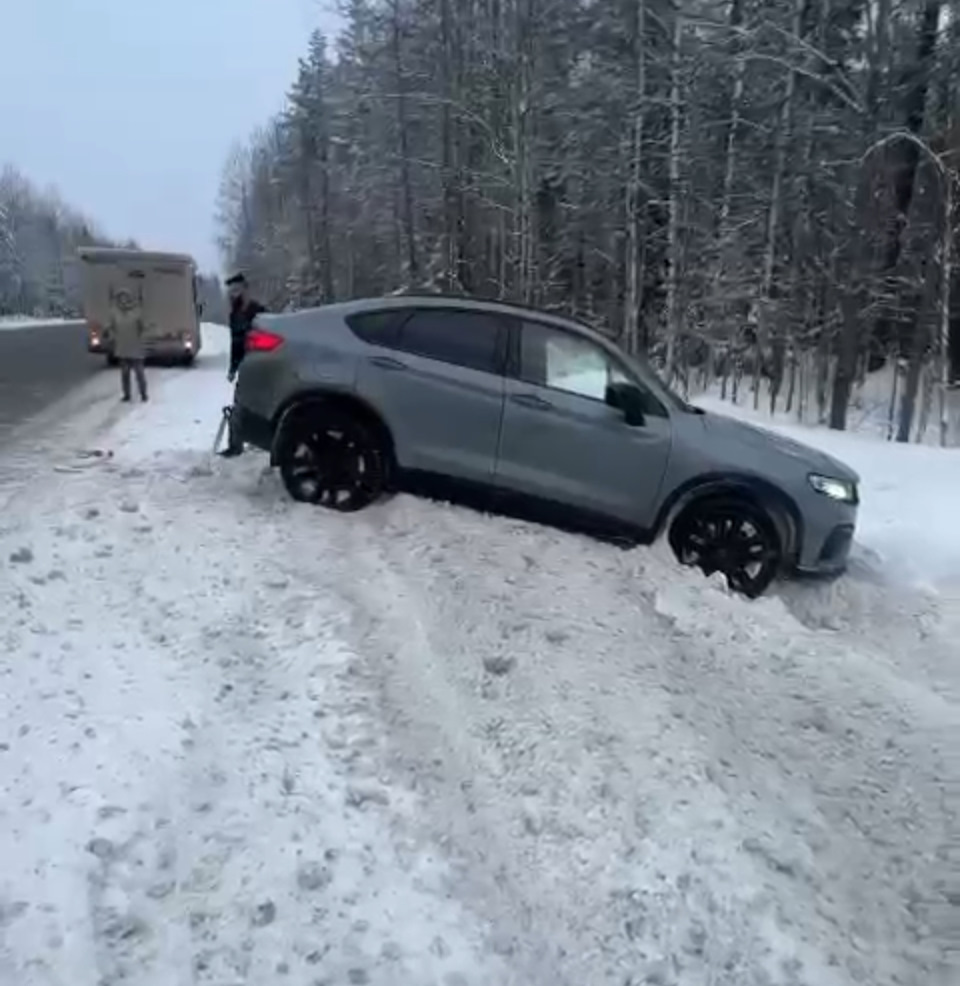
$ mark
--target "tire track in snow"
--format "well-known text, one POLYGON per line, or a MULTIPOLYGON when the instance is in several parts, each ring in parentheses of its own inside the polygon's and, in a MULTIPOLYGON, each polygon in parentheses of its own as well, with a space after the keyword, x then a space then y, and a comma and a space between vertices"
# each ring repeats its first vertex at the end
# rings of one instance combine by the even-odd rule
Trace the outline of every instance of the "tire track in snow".
MULTIPOLYGON (((33 932, 10 946, 2 961, 21 972, 43 961, 47 977, 17 982, 59 982, 57 969, 106 984, 230 983, 275 981, 368 983, 377 986, 435 982, 450 986, 514 981, 501 962, 481 955, 480 939, 462 908, 446 899, 443 861, 403 835, 411 803, 402 790, 381 783, 382 756, 369 690, 358 686, 358 660, 336 640, 340 618, 325 592, 305 591, 273 569, 293 542, 287 509, 258 496, 256 474, 241 497, 229 488, 245 474, 210 469, 208 456, 187 453, 137 459, 122 455, 99 473, 70 477, 19 527, 39 565, 52 560, 71 572, 68 582, 29 583, 28 566, 16 577, 21 591, 31 590, 33 612, 47 644, 35 651, 36 666, 18 682, 23 708, 37 715, 44 681, 58 697, 68 643, 72 688, 86 706, 82 721, 106 739, 96 763, 83 761, 83 744, 76 744, 74 764, 90 804, 71 816, 72 839, 48 828, 49 818, 15 821, 24 858, 30 859, 44 840, 81 883, 69 906, 55 880, 48 888, 50 916, 21 915, 33 932), (71 947, 39 959, 43 925, 64 928, 71 947), (253 525, 239 529, 229 504, 242 505, 253 525)), ((0 775, 10 789, 49 808, 60 801, 29 768, 18 776, 0 775)), ((28 872, 0 875, 23 893, 38 889, 28 872)), ((62 756, 69 738, 54 728, 51 748, 62 756)), ((50 753, 37 749, 36 761, 51 766, 50 753)))
POLYGON ((678 982, 768 982, 946 983, 945 938, 928 920, 938 889, 938 855, 947 844, 950 764, 927 747, 930 721, 944 734, 957 722, 949 701, 895 677, 840 641, 799 628, 776 599, 750 605, 677 570, 655 550, 628 555, 582 541, 403 499, 347 524, 318 522, 336 534, 355 611, 389 613, 373 655, 384 660, 383 703, 418 787, 434 808, 444 805, 435 836, 462 856, 493 916, 524 934, 501 942, 506 951, 524 950, 530 982, 618 982, 623 975, 675 976, 678 982), (607 872, 610 859, 644 879, 618 888, 607 872), (512 653, 517 665, 505 675, 485 673, 482 664, 509 669, 512 653), (623 899, 642 901, 635 915, 624 916, 623 899), (650 692, 669 698, 650 707, 650 692))
MULTIPOLYGON (((393 678, 385 683, 386 703, 395 722, 408 719, 403 709, 416 707, 415 723, 405 726, 409 769, 435 808, 446 802, 434 836, 462 857, 501 925, 499 945, 507 954, 522 952, 529 983, 623 982, 623 976, 699 975, 727 966, 733 981, 750 982, 763 949, 739 914, 753 895, 748 866, 739 868, 742 890, 718 900, 715 887, 700 881, 693 838, 660 849, 655 865, 646 858, 645 839, 671 802, 684 803, 687 789, 701 783, 697 764, 686 762, 689 725, 683 722, 668 682, 659 683, 637 708, 644 668, 661 668, 676 655, 670 641, 657 631, 655 614, 635 605, 633 573, 626 573, 606 612, 582 605, 605 566, 601 550, 590 544, 576 562, 581 574, 543 533, 517 527, 510 538, 511 550, 526 539, 532 553, 523 557, 523 571, 509 571, 518 554, 493 545, 491 570, 452 570, 459 551, 494 541, 493 529, 456 531, 461 516, 449 523, 432 518, 430 541, 416 541, 413 526, 393 525, 377 543, 392 546, 395 536, 414 541, 377 562, 377 550, 344 543, 345 556, 367 558, 371 567, 355 584, 372 590, 364 605, 372 609, 392 606, 395 621, 382 643, 387 649, 401 641, 393 678), (528 589, 550 572, 550 561, 565 562, 532 608, 528 589), (504 651, 515 653, 518 667, 500 680, 482 665, 503 666, 504 651), (444 750, 451 762, 423 773, 431 751, 444 750), (632 628, 647 647, 640 661, 628 633, 632 628), (636 616, 624 625, 622 610, 634 605, 636 616), (638 777, 633 761, 650 762, 638 777), (601 671, 596 681, 589 672, 591 663, 601 671), (526 681, 510 699, 520 677, 526 681)), ((713 800, 702 823, 722 827, 728 814, 721 798, 713 800)))

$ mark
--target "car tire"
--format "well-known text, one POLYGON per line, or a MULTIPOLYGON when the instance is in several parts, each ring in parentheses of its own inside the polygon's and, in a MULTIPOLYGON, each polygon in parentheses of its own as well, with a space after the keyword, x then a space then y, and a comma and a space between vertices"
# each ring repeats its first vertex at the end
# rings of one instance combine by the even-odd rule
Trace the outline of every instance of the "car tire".
POLYGON ((672 522, 668 536, 669 543, 676 557, 681 564, 700 568, 706 576, 719 572, 724 575, 731 590, 750 598, 756 598, 763 594, 778 575, 783 565, 783 546, 776 522, 764 508, 745 498, 733 496, 703 498, 693 502, 682 509, 672 522))
POLYGON ((294 500, 342 512, 356 512, 374 503, 386 491, 388 470, 388 449, 379 431, 360 416, 347 410, 321 403, 293 411, 284 422, 278 437, 276 460, 285 489, 294 500))
POLYGON ((115 355, 109 354, 106 357, 106 362, 107 366, 113 368, 119 366, 119 359, 115 355))

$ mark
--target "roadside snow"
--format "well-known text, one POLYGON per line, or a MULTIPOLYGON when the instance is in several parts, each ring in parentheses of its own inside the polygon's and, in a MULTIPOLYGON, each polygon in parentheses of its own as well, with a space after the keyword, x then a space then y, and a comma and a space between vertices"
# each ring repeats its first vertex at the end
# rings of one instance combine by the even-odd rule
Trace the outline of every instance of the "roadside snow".
POLYGON ((955 612, 946 596, 900 594, 860 577, 749 603, 676 567, 663 547, 628 552, 540 528, 401 497, 349 517, 290 504, 260 456, 217 462, 208 454, 223 403, 225 334, 207 326, 205 350, 194 370, 152 373, 152 403, 120 410, 99 391, 85 412, 6 464, 8 503, 0 521, 0 594, 4 611, 0 722, 0 983, 21 986, 252 984, 411 986, 849 986, 947 986, 956 982, 946 949, 958 925, 949 877, 960 697, 955 612))
POLYGON ((694 403, 709 411, 745 420, 828 452, 858 470, 863 481, 857 541, 876 556, 873 566, 882 569, 885 577, 900 581, 912 581, 932 588, 942 584, 960 589, 960 511, 957 504, 960 493, 960 449, 889 443, 872 434, 832 431, 825 428, 784 423, 782 417, 773 420, 749 408, 712 397, 697 397, 694 403))
MULTIPOLYGON (((884 441, 896 428, 905 382, 906 368, 902 363, 898 365, 888 362, 885 367, 864 377, 855 384, 847 413, 847 432, 884 441)), ((823 426, 821 406, 817 396, 818 385, 813 367, 808 365, 798 377, 790 412, 783 411, 787 391, 781 389, 774 418, 780 424, 817 428, 823 426)), ((771 404, 770 381, 762 377, 758 397, 758 412, 753 411, 753 379, 743 379, 740 388, 740 411, 770 419, 768 411, 771 404)), ((934 388, 921 444, 939 447, 939 386, 933 381, 934 388)), ((947 416, 952 445, 956 445, 960 438, 960 390, 947 390, 947 416)), ((917 441, 924 397, 922 383, 910 441, 917 441)), ((720 402, 719 384, 713 384, 708 391, 708 399, 720 402)), ((696 403, 701 403, 701 395, 690 397, 696 403)), ((730 407, 729 401, 721 401, 723 406, 730 407)), ((825 395, 829 400, 829 387, 825 395)))
POLYGON ((64 325, 81 325, 83 320, 46 317, 37 317, 22 315, 0 316, 0 331, 11 331, 43 326, 64 325))
POLYGON ((455 977, 485 970, 482 982, 510 982, 495 959, 477 959, 480 932, 447 897, 445 865, 431 852, 419 852, 402 830, 413 804, 410 795, 383 782, 370 701, 351 684, 364 671, 345 639, 345 616, 336 601, 296 574, 297 533, 271 521, 281 504, 256 499, 255 484, 215 474, 207 452, 220 408, 229 395, 209 340, 201 366, 169 375, 154 391, 155 406, 136 406, 108 433, 110 457, 75 457, 64 447, 44 498, 26 489, 3 538, 5 604, 15 616, 5 628, 4 652, 16 657, 4 667, 0 891, 0 982, 26 984, 174 983, 299 982, 387 983, 479 981, 455 977))

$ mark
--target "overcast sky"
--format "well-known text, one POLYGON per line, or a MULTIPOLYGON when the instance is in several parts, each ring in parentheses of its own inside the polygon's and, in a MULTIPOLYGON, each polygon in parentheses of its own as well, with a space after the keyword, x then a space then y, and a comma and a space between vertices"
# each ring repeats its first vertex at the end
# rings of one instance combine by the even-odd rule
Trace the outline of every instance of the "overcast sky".
POLYGON ((12 163, 39 185, 55 184, 66 201, 90 215, 111 237, 134 237, 145 247, 191 252, 205 269, 219 269, 213 218, 221 169, 233 145, 279 109, 315 26, 333 34, 337 25, 327 0, 10 0, 3 3, 0 67, 0 163, 12 163))

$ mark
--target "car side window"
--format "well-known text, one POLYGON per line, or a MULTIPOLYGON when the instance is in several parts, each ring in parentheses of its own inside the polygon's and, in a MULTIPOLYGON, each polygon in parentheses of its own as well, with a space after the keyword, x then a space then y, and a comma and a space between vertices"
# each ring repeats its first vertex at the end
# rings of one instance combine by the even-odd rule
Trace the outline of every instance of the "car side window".
POLYGON ((473 312, 450 309, 419 309, 411 315, 401 326, 398 348, 409 353, 486 373, 500 373, 500 346, 502 323, 497 316, 484 312, 473 312))
POLYGON ((629 382, 623 372, 602 349, 590 341, 540 323, 524 321, 521 327, 521 338, 519 376, 525 382, 600 401, 605 401, 607 387, 612 383, 629 382))
POLYGON ((362 341, 375 346, 393 347, 397 344, 399 333, 399 328, 408 311, 404 309, 388 309, 386 310, 362 312, 351 315, 346 318, 347 325, 362 341))

